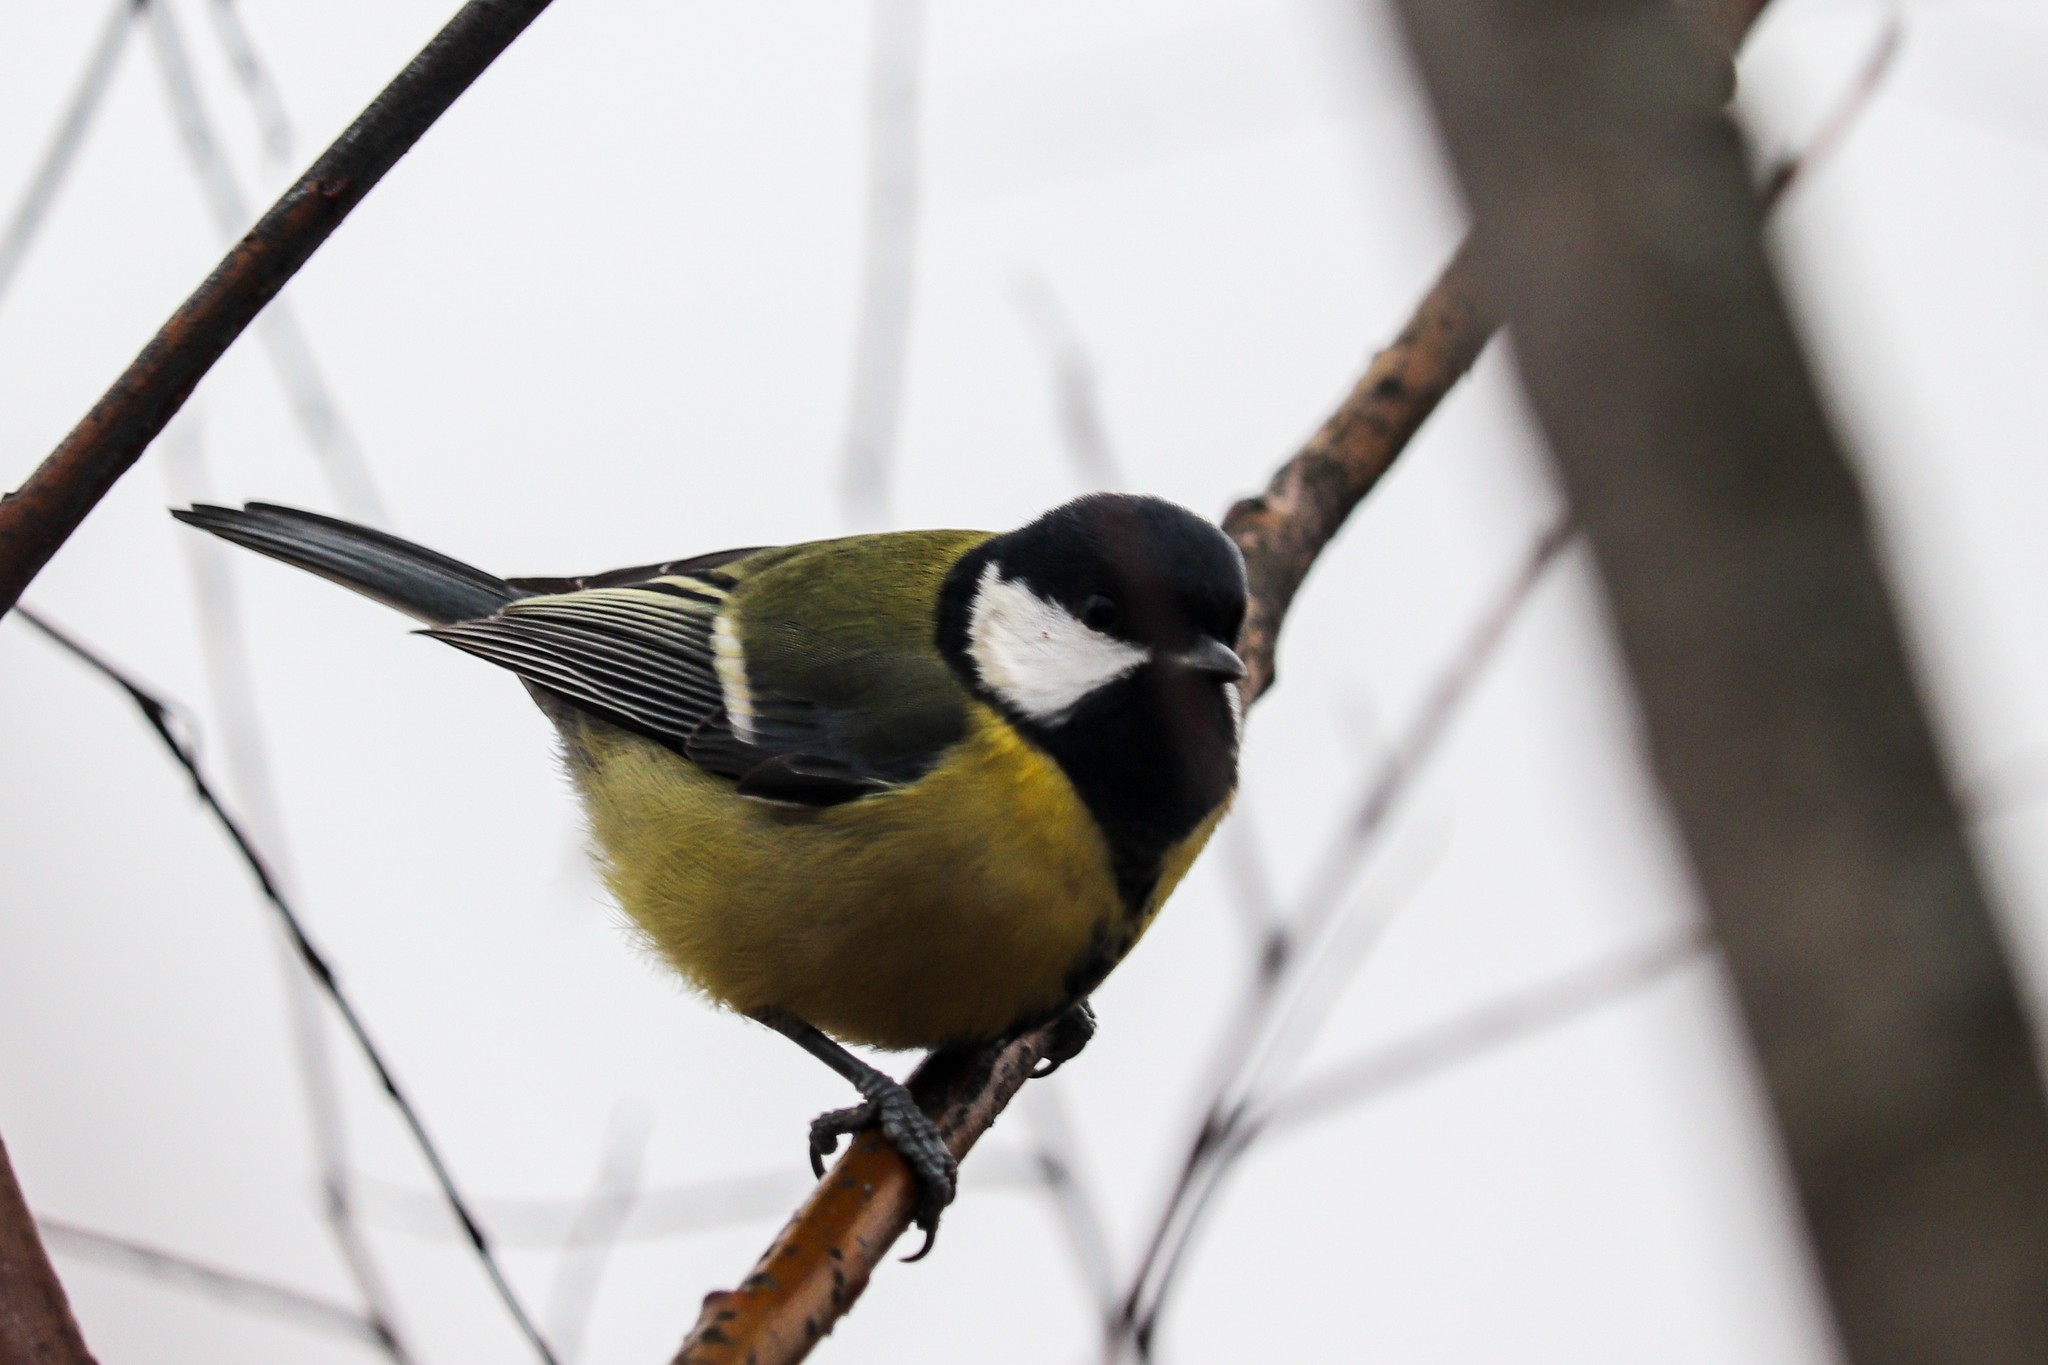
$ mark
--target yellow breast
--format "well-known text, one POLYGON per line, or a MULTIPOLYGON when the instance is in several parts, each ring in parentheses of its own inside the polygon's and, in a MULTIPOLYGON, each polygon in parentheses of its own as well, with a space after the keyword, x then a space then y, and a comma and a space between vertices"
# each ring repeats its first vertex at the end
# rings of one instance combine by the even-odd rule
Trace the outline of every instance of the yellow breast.
POLYGON ((929 774, 907 787, 827 808, 778 806, 738 797, 731 783, 648 741, 592 719, 570 741, 570 765, 585 802, 600 863, 612 892, 653 945, 700 990, 737 1010, 784 1009, 847 1041, 900 1049, 991 1038, 1067 1003, 1077 967, 1127 950, 1206 841, 1220 810, 1169 856, 1149 905, 1134 917, 1118 901, 1105 840, 1060 767, 977 702, 966 735, 929 774))

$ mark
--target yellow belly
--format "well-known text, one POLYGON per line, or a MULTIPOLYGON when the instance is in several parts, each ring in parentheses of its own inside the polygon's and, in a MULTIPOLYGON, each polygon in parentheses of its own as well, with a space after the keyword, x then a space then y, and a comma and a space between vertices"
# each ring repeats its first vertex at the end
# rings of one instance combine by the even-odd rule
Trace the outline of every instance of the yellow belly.
POLYGON ((898 1049, 991 1038, 1065 1004, 1073 970, 1106 944, 1116 956, 1128 949, 1206 841, 1220 810, 1168 857, 1150 902, 1134 920, 1118 902, 1105 841, 1061 769, 977 703, 967 735, 927 776, 904 788, 827 808, 788 807, 737 797, 730 781, 710 775, 663 747, 594 720, 570 738, 571 770, 583 795, 601 868, 616 898, 656 948, 705 994, 737 1010, 783 1009, 847 1041, 898 1049))

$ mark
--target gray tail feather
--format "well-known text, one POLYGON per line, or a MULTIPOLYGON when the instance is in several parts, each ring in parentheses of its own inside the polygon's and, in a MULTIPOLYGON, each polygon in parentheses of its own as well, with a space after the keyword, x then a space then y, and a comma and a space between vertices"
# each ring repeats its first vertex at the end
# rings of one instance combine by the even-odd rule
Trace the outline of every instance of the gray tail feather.
POLYGON ((322 576, 431 624, 446 624, 491 615, 508 602, 527 595, 501 579, 456 560, 382 532, 324 516, 271 504, 249 503, 242 510, 203 504, 172 512, 177 519, 235 543, 322 576))

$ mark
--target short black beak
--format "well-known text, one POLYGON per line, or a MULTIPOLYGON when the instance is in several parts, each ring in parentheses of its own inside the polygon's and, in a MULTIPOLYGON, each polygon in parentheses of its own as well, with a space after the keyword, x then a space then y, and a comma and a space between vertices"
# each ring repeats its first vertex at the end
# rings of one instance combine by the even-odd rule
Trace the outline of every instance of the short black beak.
POLYGON ((1184 651, 1166 656, 1169 662, 1198 673, 1232 681, 1242 679, 1247 673, 1246 665, 1234 650, 1216 638, 1205 636, 1194 646, 1184 651))

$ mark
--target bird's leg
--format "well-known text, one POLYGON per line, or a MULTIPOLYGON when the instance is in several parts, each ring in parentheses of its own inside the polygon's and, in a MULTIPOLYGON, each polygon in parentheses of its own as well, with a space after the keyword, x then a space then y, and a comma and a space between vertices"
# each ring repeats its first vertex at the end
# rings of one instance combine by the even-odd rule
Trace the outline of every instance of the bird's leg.
POLYGON ((1067 1062, 1078 1056, 1091 1040, 1098 1027, 1089 1000, 1083 999, 1076 1002, 1053 1021, 1048 1046, 1031 1074, 1033 1079, 1041 1079, 1051 1075, 1067 1062))
POLYGON ((937 1129, 900 1083, 864 1062, 815 1027, 785 1012, 763 1009, 751 1017, 792 1040, 850 1082, 864 1098, 861 1105, 821 1114, 813 1121, 809 1140, 814 1173, 823 1178, 825 1157, 836 1151, 839 1137, 877 1126, 917 1176, 920 1192, 914 1223, 927 1234, 925 1244, 910 1260, 920 1259, 931 1247, 942 1210, 953 1200, 957 1182, 957 1164, 937 1129))

